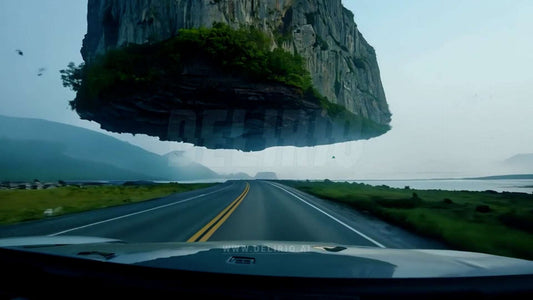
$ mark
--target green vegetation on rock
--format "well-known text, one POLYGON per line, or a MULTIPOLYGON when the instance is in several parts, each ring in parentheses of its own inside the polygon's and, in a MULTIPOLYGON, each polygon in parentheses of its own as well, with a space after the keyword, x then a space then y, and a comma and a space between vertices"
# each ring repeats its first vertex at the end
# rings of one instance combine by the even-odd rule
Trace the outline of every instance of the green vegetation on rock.
POLYGON ((181 56, 190 57, 200 54, 206 56, 213 64, 217 64, 229 73, 252 78, 256 80, 271 80, 305 89, 311 87, 311 78, 302 57, 288 52, 280 48, 270 50, 272 42, 270 38, 261 31, 252 27, 235 29, 221 23, 215 23, 213 28, 181 29, 178 35, 165 43, 167 53, 179 52, 181 56))
MULTIPOLYGON (((247 28, 233 29, 226 24, 217 23, 211 28, 181 29, 178 35, 166 41, 141 45, 130 45, 126 47, 109 51, 104 55, 99 57, 89 65, 82 64, 77 66, 71 63, 66 69, 61 71, 64 86, 72 88, 84 101, 99 97, 101 92, 123 86, 134 86, 140 88, 144 86, 158 82, 161 78, 171 78, 180 75, 186 62, 196 59, 204 60, 211 65, 219 68, 230 75, 249 79, 258 82, 273 81, 296 87, 304 91, 312 89, 311 77, 305 66, 303 58, 297 54, 292 54, 280 48, 270 49, 272 42, 270 38, 260 30, 251 27, 247 28)), ((71 101, 71 105, 75 108, 76 103, 71 101)))
POLYGON ((345 203, 363 212, 374 215, 386 221, 425 236, 437 239, 444 242, 454 249, 494 254, 529 259, 533 259, 533 195, 521 193, 499 193, 491 191, 481 192, 426 190, 399 189, 382 186, 376 187, 364 184, 352 183, 335 183, 330 181, 318 182, 300 182, 288 181, 284 183, 321 198, 345 203))
MULTIPOLYGON (((192 62, 201 62, 227 76, 244 79, 253 82, 270 82, 279 83, 297 88, 301 92, 302 98, 319 105, 329 116, 354 128, 373 135, 390 131, 390 125, 381 125, 362 116, 356 116, 341 105, 331 102, 313 87, 311 77, 304 60, 300 55, 290 53, 280 48, 271 49, 274 41, 263 32, 253 27, 243 27, 236 29, 221 23, 215 23, 212 28, 181 29, 176 36, 164 41, 139 45, 129 45, 122 48, 110 50, 90 63, 76 66, 71 62, 66 69, 61 71, 64 86, 72 88, 77 94, 77 98, 70 102, 72 109, 92 109, 97 108, 108 99, 120 98, 122 92, 130 95, 151 93, 154 89, 167 86, 179 81, 185 67, 192 62)), ((322 46, 328 45, 324 42, 322 46)))

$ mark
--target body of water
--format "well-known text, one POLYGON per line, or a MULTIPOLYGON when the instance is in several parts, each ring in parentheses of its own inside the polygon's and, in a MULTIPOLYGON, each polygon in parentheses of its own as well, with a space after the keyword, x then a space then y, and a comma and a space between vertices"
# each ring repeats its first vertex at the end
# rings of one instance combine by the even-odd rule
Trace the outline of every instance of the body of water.
MULTIPOLYGON (((432 179, 430 180, 340 180, 337 182, 352 182, 363 183, 375 186, 385 185, 394 188, 404 188, 408 186, 413 189, 428 190, 446 190, 459 191, 463 190, 470 191, 482 191, 491 190, 499 192, 510 192, 533 193, 533 179, 495 179, 487 180, 465 179, 432 179)), ((207 179, 205 180, 197 180, 177 181, 180 183, 223 183, 228 179, 207 179)), ((99 184, 111 184, 122 185, 125 181, 104 181, 90 181, 86 182, 80 181, 69 181, 70 184, 86 183, 99 184)), ((152 181, 155 183, 168 183, 176 181, 152 181)))
POLYGON ((437 179, 433 180, 362 180, 348 181, 353 182, 363 183, 375 186, 384 185, 395 188, 403 188, 407 186, 414 189, 430 190, 432 189, 462 191, 460 190, 475 191, 480 191, 491 190, 499 192, 512 192, 533 193, 533 179, 512 179, 490 180, 453 179, 437 179))
POLYGON ((216 179, 207 179, 191 180, 187 180, 167 181, 153 181, 156 183, 175 183, 175 182, 183 184, 205 183, 223 183, 231 179, 222 179, 218 178, 216 179))

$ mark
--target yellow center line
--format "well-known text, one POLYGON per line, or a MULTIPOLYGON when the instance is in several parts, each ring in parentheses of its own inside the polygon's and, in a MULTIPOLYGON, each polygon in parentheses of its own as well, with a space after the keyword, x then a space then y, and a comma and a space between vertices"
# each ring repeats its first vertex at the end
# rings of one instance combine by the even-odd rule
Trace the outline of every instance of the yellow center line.
POLYGON ((207 241, 211 236, 229 217, 239 205, 246 196, 249 190, 250 185, 246 182, 246 186, 243 192, 231 203, 214 218, 201 229, 188 239, 187 242, 207 241))

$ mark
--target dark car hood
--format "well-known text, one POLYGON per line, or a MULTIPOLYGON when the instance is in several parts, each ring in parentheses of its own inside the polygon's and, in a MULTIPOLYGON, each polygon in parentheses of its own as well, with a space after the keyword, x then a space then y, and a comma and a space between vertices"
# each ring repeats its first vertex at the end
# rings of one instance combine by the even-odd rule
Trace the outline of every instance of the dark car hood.
POLYGON ((412 249, 387 249, 312 242, 258 241, 181 243, 120 243, 116 240, 90 237, 56 236, 54 237, 33 237, 0 239, 0 247, 14 248, 29 251, 116 263, 171 269, 219 273, 297 277, 340 278, 434 278, 521 275, 533 274, 533 261, 463 251, 412 249))

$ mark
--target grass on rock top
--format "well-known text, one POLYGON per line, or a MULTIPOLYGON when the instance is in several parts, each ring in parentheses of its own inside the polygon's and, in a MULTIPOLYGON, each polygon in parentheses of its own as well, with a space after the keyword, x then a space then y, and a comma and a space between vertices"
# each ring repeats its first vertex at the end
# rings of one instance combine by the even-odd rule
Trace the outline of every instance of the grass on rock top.
MULTIPOLYGON (((179 76, 187 62, 197 59, 201 59, 231 75, 239 76, 254 81, 262 82, 269 81, 281 83, 299 88, 303 91, 312 89, 311 76, 306 68, 304 59, 300 55, 290 53, 280 48, 271 49, 272 40, 263 32, 252 27, 245 27, 234 29, 222 23, 217 23, 211 28, 181 29, 176 36, 164 41, 139 45, 129 45, 122 48, 110 50, 103 55, 98 57, 88 65, 82 64, 78 66, 71 64, 66 69, 61 71, 64 86, 78 92, 78 100, 87 101, 98 97, 100 93, 117 86, 126 85, 141 88, 147 85, 155 84, 163 78, 170 78, 179 76)), ((70 103, 75 108, 79 103, 75 101, 70 103)))
POLYGON ((302 57, 279 48, 271 49, 273 40, 263 32, 253 27, 243 27, 236 29, 221 23, 215 23, 212 28, 181 29, 176 36, 164 41, 139 45, 130 45, 122 48, 110 50, 87 65, 83 64, 76 66, 71 62, 66 69, 61 71, 64 86, 77 92, 77 97, 69 103, 72 109, 94 109, 102 105, 102 96, 114 90, 123 90, 133 94, 137 91, 149 91, 168 79, 179 78, 187 62, 201 60, 221 70, 229 75, 244 78, 253 82, 274 82, 295 87, 300 90, 302 97, 315 102, 333 118, 345 119, 353 125, 360 121, 368 132, 380 134, 390 131, 390 126, 379 124, 367 118, 351 113, 343 106, 331 102, 313 87, 311 76, 302 57))

